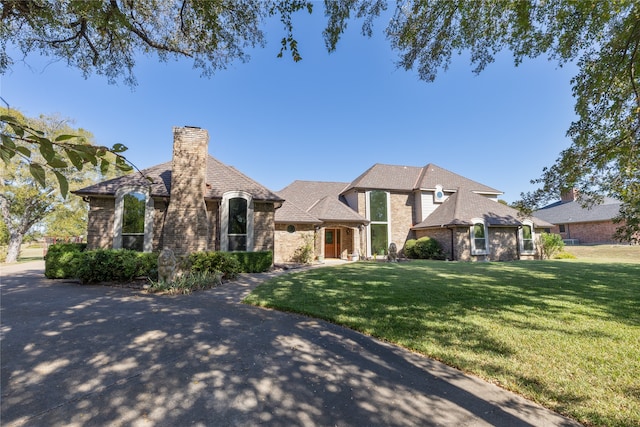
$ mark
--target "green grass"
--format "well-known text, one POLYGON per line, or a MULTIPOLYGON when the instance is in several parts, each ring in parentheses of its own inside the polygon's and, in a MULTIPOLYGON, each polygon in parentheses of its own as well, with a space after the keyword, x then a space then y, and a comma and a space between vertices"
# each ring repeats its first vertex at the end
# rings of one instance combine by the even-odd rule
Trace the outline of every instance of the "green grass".
POLYGON ((597 262, 617 263, 621 262, 628 263, 640 263, 640 245, 621 245, 606 244, 602 245, 593 245, 565 246, 564 250, 582 260, 597 262))
POLYGON ((609 264, 574 261, 537 261, 502 263, 468 263, 425 261, 414 261, 406 263, 356 263, 317 269, 280 276, 258 287, 245 299, 247 303, 305 314, 337 323, 437 359, 523 395, 547 407, 574 418, 587 425, 640 426, 640 264, 609 264))

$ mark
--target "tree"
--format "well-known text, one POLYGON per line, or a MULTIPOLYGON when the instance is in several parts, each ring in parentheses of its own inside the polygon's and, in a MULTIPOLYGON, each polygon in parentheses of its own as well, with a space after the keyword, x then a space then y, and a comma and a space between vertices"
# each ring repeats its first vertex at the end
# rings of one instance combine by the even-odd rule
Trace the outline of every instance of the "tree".
MULTIPOLYGON (((640 84, 637 73, 640 65, 640 3, 635 0, 569 1, 502 0, 470 1, 435 0, 431 1, 398 1, 386 33, 391 45, 399 54, 398 66, 408 70, 416 68, 420 78, 431 83, 440 71, 446 71, 455 53, 470 52, 474 72, 478 73, 491 63, 498 52, 511 50, 516 66, 525 59, 545 55, 561 64, 576 62, 580 71, 572 81, 578 119, 569 126, 568 133, 574 143, 533 182, 542 185, 540 190, 522 195, 519 205, 528 212, 569 188, 579 188, 585 204, 596 202, 605 194, 622 200, 619 237, 632 236, 640 230, 640 157, 638 139, 640 128, 640 84)), ((312 2, 300 0, 260 1, 189 0, 89 1, 0 0, 2 7, 0 34, 0 72, 6 70, 13 61, 6 52, 7 43, 18 46, 24 55, 34 51, 66 60, 69 65, 80 68, 86 76, 94 72, 104 75, 112 82, 122 77, 127 84, 135 85, 133 73, 136 54, 155 52, 162 61, 172 57, 190 57, 206 76, 236 60, 247 60, 245 49, 263 44, 264 36, 260 28, 266 18, 279 16, 285 31, 278 56, 288 49, 295 61, 302 59, 293 32, 293 15, 300 10, 312 11, 312 2)), ((333 52, 350 20, 362 19, 362 34, 371 35, 374 21, 386 7, 386 2, 379 0, 326 0, 324 10, 328 25, 323 32, 327 49, 333 52)))
POLYGON ((432 82, 440 70, 446 70, 454 52, 469 51, 477 74, 493 61, 495 54, 504 50, 512 51, 516 66, 527 57, 535 57, 546 54, 561 65, 576 60, 580 71, 572 80, 575 109, 578 119, 569 126, 568 134, 573 142, 569 148, 561 152, 554 165, 544 169, 541 178, 531 181, 542 186, 539 190, 521 195, 520 206, 528 212, 558 197, 564 190, 575 188, 579 190, 585 206, 598 202, 604 194, 623 201, 618 220, 621 225, 617 234, 619 238, 629 240, 640 231, 637 218, 640 213, 640 76, 640 4, 636 1, 592 1, 574 2, 552 0, 544 2, 518 1, 454 2, 450 1, 418 2, 399 5, 387 30, 392 46, 400 52, 400 66, 408 70, 416 66, 421 79, 432 82))
POLYGON ((29 173, 19 164, 15 164, 14 167, 3 167, 2 180, 0 191, 0 211, 9 234, 8 249, 6 262, 15 262, 18 258, 22 242, 24 237, 34 225, 41 221, 47 214, 51 212, 55 203, 55 191, 51 186, 43 187, 38 187, 29 173))
MULTIPOLYGON (((45 162, 39 152, 29 153, 30 162, 6 162, 2 168, 2 181, 0 181, 0 211, 9 235, 7 262, 13 262, 18 259, 20 248, 25 235, 37 224, 41 224, 49 215, 58 214, 46 225, 59 229, 70 229, 62 222, 74 217, 84 225, 86 221, 86 206, 76 195, 65 200, 62 194, 63 188, 51 184, 51 180, 46 181, 39 175, 45 173, 44 168, 34 174, 33 169, 45 162)), ((26 118, 14 110, 13 115, 21 118, 20 127, 27 129, 38 129, 38 137, 54 141, 62 135, 77 134, 77 145, 89 145, 93 138, 90 133, 82 129, 73 129, 69 127, 68 120, 53 116, 42 116, 37 119, 26 118)), ((79 188, 104 176, 99 164, 94 167, 88 167, 81 170, 57 168, 54 173, 64 175, 65 183, 73 189, 79 188)), ((116 161, 106 152, 103 159, 110 164, 116 161)), ((62 148, 52 145, 56 157, 62 148)))
POLYGON ((136 81, 133 72, 137 54, 155 52, 161 61, 179 57, 189 57, 204 75, 209 75, 236 60, 246 61, 249 57, 245 51, 248 47, 263 46, 264 35, 260 27, 266 18, 278 15, 287 33, 281 40, 280 55, 290 49, 293 60, 301 60, 293 34, 292 14, 300 10, 312 11, 312 2, 299 0, 272 1, 254 0, 136 0, 98 0, 65 1, 49 0, 1 0, 2 10, 1 17, 3 25, 0 29, 0 73, 14 62, 6 51, 6 42, 14 44, 26 55, 33 51, 63 59, 71 66, 81 69, 86 77, 94 71, 113 82, 122 77, 127 84, 135 85, 136 81))

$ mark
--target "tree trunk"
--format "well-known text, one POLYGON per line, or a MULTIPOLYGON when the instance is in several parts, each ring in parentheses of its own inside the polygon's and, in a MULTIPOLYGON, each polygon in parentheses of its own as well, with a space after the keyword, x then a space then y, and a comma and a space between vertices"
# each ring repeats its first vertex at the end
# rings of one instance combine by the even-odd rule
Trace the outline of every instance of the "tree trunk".
POLYGON ((8 247, 8 253, 6 259, 6 263, 16 262, 18 259, 23 238, 23 234, 13 233, 10 236, 8 247))

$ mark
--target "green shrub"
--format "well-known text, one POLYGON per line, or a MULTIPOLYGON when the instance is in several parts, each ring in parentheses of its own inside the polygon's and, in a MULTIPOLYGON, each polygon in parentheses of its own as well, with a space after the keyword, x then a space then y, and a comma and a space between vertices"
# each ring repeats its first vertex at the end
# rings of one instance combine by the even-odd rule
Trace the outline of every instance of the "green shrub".
POLYGON ((138 271, 135 277, 145 276, 152 280, 157 280, 158 276, 158 253, 148 252, 142 253, 138 251, 139 262, 138 271))
POLYGON ((540 233, 540 248, 542 253, 542 257, 546 259, 551 259, 557 252, 562 252, 565 246, 561 236, 559 234, 547 233, 540 233))
POLYGON ((569 252, 561 251, 553 256, 554 259, 576 259, 577 257, 569 252))
POLYGON ((313 261, 314 257, 314 236, 310 234, 307 234, 302 236, 303 244, 295 250, 293 257, 293 261, 299 263, 305 264, 309 264, 313 261))
POLYGON ((418 258, 416 253, 415 250, 415 246, 417 242, 418 241, 414 239, 410 239, 405 242, 404 251, 405 256, 408 258, 418 258))
POLYGON ((412 250, 415 254, 415 257, 419 259, 444 259, 445 257, 443 252, 438 241, 434 239, 427 237, 422 237, 416 241, 415 245, 412 250))
POLYGON ((98 249, 84 252, 80 258, 80 262, 77 267, 76 276, 82 283, 113 282, 126 283, 131 281, 136 277, 145 276, 150 277, 157 276, 157 254, 151 254, 123 249, 98 249))
POLYGON ((152 293, 185 294, 189 294, 194 291, 208 289, 218 286, 222 283, 222 273, 218 272, 202 271, 192 271, 175 279, 173 282, 169 283, 151 280, 151 285, 147 290, 152 293))
POLYGON ((189 255, 189 262, 191 266, 191 272, 198 272, 206 271, 211 272, 221 272, 224 278, 229 280, 234 278, 242 271, 241 266, 237 258, 233 257, 231 253, 225 252, 204 251, 202 252, 195 252, 189 255))
POLYGON ((0 263, 4 263, 8 254, 8 246, 4 245, 3 245, 1 246, 0 247, 0 263))
POLYGON ((239 262, 241 272, 250 273, 258 273, 268 271, 273 264, 273 253, 270 251, 262 251, 258 252, 233 252, 229 254, 239 262))
POLYGON ((49 246, 45 259, 45 277, 52 279, 60 279, 73 278, 77 277, 76 271, 81 261, 82 254, 86 248, 86 243, 60 243, 49 246))

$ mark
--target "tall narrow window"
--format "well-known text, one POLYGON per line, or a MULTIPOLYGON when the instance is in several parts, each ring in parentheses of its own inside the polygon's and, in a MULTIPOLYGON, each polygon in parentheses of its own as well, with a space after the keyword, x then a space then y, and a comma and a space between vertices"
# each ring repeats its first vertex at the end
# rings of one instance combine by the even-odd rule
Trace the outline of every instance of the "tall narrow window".
POLYGON ((371 191, 369 194, 369 218, 371 222, 370 225, 370 238, 372 255, 375 254, 385 254, 389 245, 388 240, 389 221, 388 220, 388 194, 384 191, 371 191))
POLYGON ((229 199, 228 235, 228 251, 247 251, 247 199, 237 197, 229 199))
POLYGON ((124 186, 116 190, 115 199, 115 206, 113 226, 113 242, 112 247, 115 249, 130 249, 139 251, 150 252, 153 250, 153 225, 155 211, 153 198, 150 196, 148 187, 128 186, 124 186))
POLYGON ((533 245, 532 233, 531 226, 528 225, 524 225, 522 229, 523 231, 523 247, 525 251, 533 251, 534 248, 533 245))
POLYGON ((145 194, 134 192, 123 195, 122 237, 122 248, 139 251, 143 251, 144 247, 145 217, 145 209, 146 199, 145 194))
POLYGON ((535 253, 534 237, 534 233, 531 225, 523 225, 520 230, 521 250, 522 253, 535 253))
POLYGON ((471 234, 472 254, 475 255, 486 254, 487 250, 486 229, 484 223, 474 223, 471 229, 471 234))

